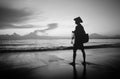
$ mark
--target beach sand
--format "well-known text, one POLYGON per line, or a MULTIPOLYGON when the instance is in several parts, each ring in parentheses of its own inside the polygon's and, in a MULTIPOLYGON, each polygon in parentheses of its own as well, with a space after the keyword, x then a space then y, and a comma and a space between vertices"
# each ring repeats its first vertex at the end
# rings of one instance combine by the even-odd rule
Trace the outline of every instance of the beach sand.
POLYGON ((110 79, 110 78, 114 79, 118 77, 120 77, 120 49, 118 48, 98 48, 96 49, 88 49, 84 50, 86 51, 87 62, 86 65, 82 65, 82 60, 83 62, 82 55, 82 54, 80 50, 77 51, 77 55, 76 64, 75 66, 70 65, 69 63, 72 62, 72 54, 73 56, 72 50, 63 50, 55 51, 31 52, 27 52, 3 53, 5 54, 1 53, 0 56, 0 79, 39 79, 110 79))

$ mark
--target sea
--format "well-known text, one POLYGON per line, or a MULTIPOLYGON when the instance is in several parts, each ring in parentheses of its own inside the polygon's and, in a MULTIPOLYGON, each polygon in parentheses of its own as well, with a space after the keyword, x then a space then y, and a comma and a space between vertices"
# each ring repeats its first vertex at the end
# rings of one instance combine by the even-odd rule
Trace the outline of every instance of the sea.
MULTIPOLYGON (((27 39, 25 40, 0 40, 0 50, 9 50, 7 51, 12 50, 27 50, 25 51, 30 50, 28 51, 33 50, 45 50, 54 49, 52 50, 62 48, 70 47, 74 46, 71 44, 71 39, 27 39)), ((97 46, 102 45, 117 45, 119 44, 120 46, 120 39, 90 39, 89 42, 84 44, 84 46, 92 46, 99 45, 97 46)))

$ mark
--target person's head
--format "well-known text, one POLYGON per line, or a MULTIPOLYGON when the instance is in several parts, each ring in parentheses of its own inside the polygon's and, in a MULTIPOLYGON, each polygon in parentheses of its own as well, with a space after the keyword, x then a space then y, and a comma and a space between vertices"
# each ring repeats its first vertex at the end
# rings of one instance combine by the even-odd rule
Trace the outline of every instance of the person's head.
POLYGON ((83 22, 81 18, 79 17, 75 17, 77 18, 74 18, 75 23, 78 24, 82 23, 83 22))

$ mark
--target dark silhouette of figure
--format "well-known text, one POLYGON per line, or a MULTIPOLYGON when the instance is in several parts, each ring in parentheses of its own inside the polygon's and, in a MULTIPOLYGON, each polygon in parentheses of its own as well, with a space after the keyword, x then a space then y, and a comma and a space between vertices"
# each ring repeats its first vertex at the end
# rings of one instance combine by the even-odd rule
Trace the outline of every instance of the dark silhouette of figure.
POLYGON ((80 24, 83 22, 81 18, 79 17, 78 17, 74 19, 75 23, 77 26, 76 26, 74 31, 72 31, 73 34, 71 43, 73 44, 73 62, 69 64, 75 64, 76 54, 76 53, 79 48, 82 52, 83 56, 83 60, 82 64, 85 64, 86 59, 85 61, 86 57, 84 49, 83 41, 84 39, 83 38, 86 33, 82 25, 80 24), (73 42, 73 38, 74 40, 74 45, 73 42))
POLYGON ((80 75, 78 74, 77 73, 77 72, 75 64, 71 66, 73 66, 73 79, 83 79, 87 79, 86 76, 86 64, 87 63, 83 64, 83 71, 81 76, 79 77, 81 78, 77 77, 80 75))

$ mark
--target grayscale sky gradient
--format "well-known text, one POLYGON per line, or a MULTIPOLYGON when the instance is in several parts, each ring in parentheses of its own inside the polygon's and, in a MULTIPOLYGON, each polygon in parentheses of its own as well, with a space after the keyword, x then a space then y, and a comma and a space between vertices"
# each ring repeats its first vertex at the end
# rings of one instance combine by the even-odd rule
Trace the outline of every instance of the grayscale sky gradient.
POLYGON ((38 29, 37 34, 41 35, 45 35, 44 34, 45 31, 48 35, 55 36, 67 36, 71 35, 71 31, 74 30, 75 25, 73 19, 76 17, 80 16, 83 20, 83 25, 87 33, 97 33, 105 35, 116 35, 120 34, 120 0, 0 0, 0 34, 11 34, 15 32, 21 35, 23 35, 34 31, 38 29))

